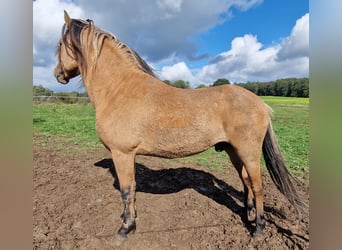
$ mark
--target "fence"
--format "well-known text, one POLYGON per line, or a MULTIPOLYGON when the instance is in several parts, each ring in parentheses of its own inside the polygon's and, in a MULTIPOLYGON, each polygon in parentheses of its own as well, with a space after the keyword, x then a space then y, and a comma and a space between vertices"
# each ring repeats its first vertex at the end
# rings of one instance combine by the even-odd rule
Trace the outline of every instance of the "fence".
POLYGON ((89 97, 81 97, 63 96, 33 96, 33 103, 35 104, 54 103, 76 104, 90 104, 90 100, 89 97))

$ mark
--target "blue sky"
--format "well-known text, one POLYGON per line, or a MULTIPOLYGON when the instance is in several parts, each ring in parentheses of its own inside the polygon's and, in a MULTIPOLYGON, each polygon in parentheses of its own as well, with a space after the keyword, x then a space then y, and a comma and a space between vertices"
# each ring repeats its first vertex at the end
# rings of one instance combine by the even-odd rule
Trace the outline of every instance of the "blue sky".
POLYGON ((309 77, 309 0, 157 0, 101 1, 81 0, 75 1, 65 0, 35 0, 33 4, 33 36, 34 40, 33 57, 33 84, 40 84, 55 91, 79 91, 78 79, 65 86, 58 84, 53 77, 52 70, 56 63, 54 51, 63 23, 63 9, 67 10, 72 18, 92 19, 97 26, 113 33, 135 50, 154 68, 161 79, 175 80, 182 79, 190 82, 193 87, 202 84, 209 85, 218 78, 228 78, 231 82, 268 81, 288 77, 309 77))
POLYGON ((233 8, 232 13, 233 17, 222 25, 218 25, 212 29, 198 36, 200 40, 199 47, 200 54, 209 52, 213 54, 217 54, 226 49, 234 38, 248 33, 257 35, 258 40, 265 46, 270 46, 275 43, 279 43, 281 39, 287 37, 290 33, 297 19, 309 12, 309 0, 266 0, 260 4, 252 8, 247 11, 243 11, 233 8))

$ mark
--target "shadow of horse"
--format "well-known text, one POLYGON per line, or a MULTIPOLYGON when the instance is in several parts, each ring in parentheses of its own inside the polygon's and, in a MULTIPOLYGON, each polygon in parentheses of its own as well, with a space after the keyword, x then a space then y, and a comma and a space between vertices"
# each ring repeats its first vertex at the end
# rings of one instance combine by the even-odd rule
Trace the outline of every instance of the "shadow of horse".
MULTIPOLYGON (((185 167, 154 170, 148 168, 140 163, 135 163, 136 173, 136 192, 140 192, 154 194, 167 194, 176 193, 186 189, 193 189, 199 193, 226 207, 241 218, 241 220, 250 233, 254 232, 255 227, 247 218, 243 203, 244 195, 242 191, 238 191, 233 187, 209 173, 204 171, 185 167), (238 200, 240 204, 237 203, 238 200)), ((109 170, 114 179, 114 188, 120 190, 118 179, 112 159, 108 158, 97 162, 93 165, 104 168, 109 170)), ((274 208, 265 206, 265 211, 271 213, 281 219, 285 219, 285 216, 281 212, 274 208)), ((294 235, 291 231, 285 229, 273 221, 271 223, 275 225, 279 231, 288 236, 294 235)), ((266 217, 266 221, 270 222, 266 217)))
MULTIPOLYGON (((243 192, 237 190, 223 181, 217 178, 213 175, 204 171, 185 167, 154 170, 148 168, 140 163, 135 163, 136 175, 136 192, 140 192, 154 194, 167 194, 176 193, 186 189, 193 189, 199 193, 230 209, 233 212, 241 217, 241 219, 246 226, 251 224, 246 219, 244 215, 244 210, 243 206, 238 204, 234 199, 239 200, 243 205, 243 192)), ((97 162, 93 165, 107 169, 108 169, 114 178, 114 183, 113 185, 115 189, 120 190, 119 184, 113 161, 108 158, 97 162)))

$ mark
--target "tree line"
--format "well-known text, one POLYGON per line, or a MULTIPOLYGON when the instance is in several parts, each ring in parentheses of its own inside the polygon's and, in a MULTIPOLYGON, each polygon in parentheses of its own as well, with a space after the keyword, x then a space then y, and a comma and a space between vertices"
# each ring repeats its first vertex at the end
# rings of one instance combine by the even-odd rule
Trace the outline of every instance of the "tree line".
POLYGON ((238 83, 236 84, 247 89, 259 96, 272 96, 295 97, 309 97, 309 78, 288 78, 284 79, 280 79, 275 81, 265 82, 238 83))
POLYGON ((34 100, 36 103, 47 102, 51 103, 52 102, 60 102, 70 104, 80 103, 79 104, 83 103, 87 103, 90 101, 81 97, 88 97, 87 93, 86 92, 80 93, 75 91, 71 92, 55 92, 49 89, 44 87, 41 85, 33 85, 33 94, 34 100))
MULTIPOLYGON (((236 85, 240 86, 249 90, 259 96, 272 96, 295 97, 309 97, 309 78, 286 78, 284 79, 279 79, 275 81, 261 82, 233 83, 236 85)), ((165 83, 175 87, 182 88, 191 88, 190 83, 182 80, 179 80, 172 82, 168 80, 164 80, 165 83)), ((208 86, 201 84, 195 88, 201 88, 212 87, 227 84, 231 84, 229 80, 224 78, 219 78, 212 84, 208 86)))
MULTIPOLYGON (((296 97, 309 97, 309 78, 287 78, 283 79, 279 79, 275 81, 261 82, 233 83, 236 85, 243 87, 259 96, 273 96, 296 97)), ((65 98, 64 102, 71 103, 75 103, 78 97, 86 97, 88 96, 86 92, 82 93, 76 92, 60 92, 56 93, 51 90, 40 85, 33 85, 33 96, 53 96, 58 97, 61 99, 65 98)), ((190 82, 182 80, 178 80, 174 81, 164 80, 163 82, 169 85, 179 88, 187 89, 192 88, 190 82)), ((229 80, 224 78, 219 78, 209 86, 202 84, 199 85, 195 88, 204 88, 217 86, 227 84, 231 84, 229 80)))
POLYGON ((87 93, 86 92, 80 93, 75 91, 71 92, 55 92, 49 89, 44 87, 41 85, 33 85, 33 96, 48 96, 73 97, 88 97, 87 93))

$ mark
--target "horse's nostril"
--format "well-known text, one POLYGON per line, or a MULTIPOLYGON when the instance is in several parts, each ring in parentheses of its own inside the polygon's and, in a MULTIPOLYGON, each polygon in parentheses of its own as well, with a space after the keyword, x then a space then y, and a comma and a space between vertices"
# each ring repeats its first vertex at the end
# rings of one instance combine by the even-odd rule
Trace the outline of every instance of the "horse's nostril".
POLYGON ((58 81, 62 76, 62 74, 61 73, 57 73, 56 75, 55 73, 55 77, 58 81))
POLYGON ((64 84, 68 83, 68 79, 66 79, 63 73, 57 73, 56 72, 55 77, 57 80, 59 82, 63 84, 64 84))

